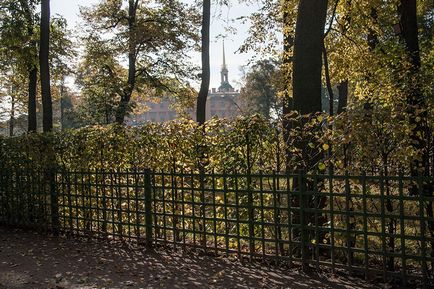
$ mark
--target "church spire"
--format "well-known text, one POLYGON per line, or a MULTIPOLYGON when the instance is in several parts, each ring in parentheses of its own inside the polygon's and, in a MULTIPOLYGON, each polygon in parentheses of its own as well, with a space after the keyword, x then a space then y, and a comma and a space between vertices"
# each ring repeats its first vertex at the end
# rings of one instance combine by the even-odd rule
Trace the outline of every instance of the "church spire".
POLYGON ((223 41, 223 67, 221 68, 226 69, 227 69, 226 65, 225 52, 224 39, 223 41))
POLYGON ((233 89, 228 80, 228 71, 226 63, 225 53, 224 40, 223 41, 223 63, 221 71, 221 84, 218 90, 220 91, 218 92, 228 92, 233 91, 233 89))

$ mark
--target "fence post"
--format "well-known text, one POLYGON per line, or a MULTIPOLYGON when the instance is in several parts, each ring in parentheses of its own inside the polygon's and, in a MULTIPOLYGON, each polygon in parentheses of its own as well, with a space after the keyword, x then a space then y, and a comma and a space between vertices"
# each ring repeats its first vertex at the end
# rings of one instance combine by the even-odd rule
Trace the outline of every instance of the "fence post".
POLYGON ((152 247, 152 240, 153 236, 152 229, 152 189, 151 174, 151 170, 149 169, 145 169, 144 174, 144 182, 145 182, 144 186, 145 194, 145 216, 146 238, 146 246, 148 247, 152 247))
POLYGON ((305 195, 306 176, 304 170, 299 170, 298 182, 299 188, 299 197, 300 220, 301 248, 302 268, 305 273, 309 270, 309 263, 307 259, 308 255, 307 256, 307 251, 309 244, 309 239, 306 235, 306 216, 305 211, 306 207, 306 203, 305 203, 307 199, 305 195))
POLYGON ((51 222, 53 234, 58 237, 60 227, 59 218, 59 210, 58 199, 58 195, 56 187, 56 173, 55 169, 49 169, 48 172, 48 178, 50 189, 50 200, 51 218, 51 222))
MULTIPOLYGON (((252 182, 251 169, 252 167, 250 159, 251 157, 251 148, 250 144, 249 131, 246 131, 246 142, 247 164, 247 193, 248 201, 247 199, 248 219, 249 241, 249 245, 250 259, 252 262, 255 252, 255 242, 254 237, 255 239, 254 224, 254 199, 252 189, 252 182)), ((272 197, 275 197, 274 193, 272 197)), ((273 177, 273 182, 275 181, 273 177)))

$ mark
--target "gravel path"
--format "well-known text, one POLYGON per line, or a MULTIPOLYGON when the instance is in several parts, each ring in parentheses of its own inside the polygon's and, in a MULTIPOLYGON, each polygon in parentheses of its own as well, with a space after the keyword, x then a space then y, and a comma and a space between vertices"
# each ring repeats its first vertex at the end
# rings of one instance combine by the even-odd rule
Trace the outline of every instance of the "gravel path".
POLYGON ((25 288, 55 288, 59 289, 88 288, 273 288, 377 288, 359 279, 340 276, 323 275, 313 274, 306 275, 294 269, 288 270, 257 264, 243 264, 234 260, 174 252, 167 250, 147 251, 141 247, 125 243, 76 239, 57 238, 33 232, 0 228, 0 289, 25 288))

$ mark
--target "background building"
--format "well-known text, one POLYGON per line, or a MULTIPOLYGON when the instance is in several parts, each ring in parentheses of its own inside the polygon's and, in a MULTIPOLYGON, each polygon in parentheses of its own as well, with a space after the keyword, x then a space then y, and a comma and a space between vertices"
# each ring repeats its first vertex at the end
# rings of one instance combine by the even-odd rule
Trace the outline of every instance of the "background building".
MULTIPOLYGON (((223 45, 223 65, 220 73, 221 79, 221 85, 217 88, 212 88, 208 93, 206 108, 206 119, 208 120, 214 117, 232 119, 242 114, 242 104, 240 98, 240 93, 232 87, 229 81, 225 55, 224 42, 223 45)), ((151 102, 145 102, 144 105, 148 106, 150 110, 140 114, 130 116, 128 121, 130 125, 139 125, 139 124, 147 121, 158 122, 163 122, 176 119, 178 116, 177 112, 170 107, 170 101, 163 98, 159 103, 151 102)), ((196 119, 195 110, 190 110, 189 113, 192 119, 196 119)))

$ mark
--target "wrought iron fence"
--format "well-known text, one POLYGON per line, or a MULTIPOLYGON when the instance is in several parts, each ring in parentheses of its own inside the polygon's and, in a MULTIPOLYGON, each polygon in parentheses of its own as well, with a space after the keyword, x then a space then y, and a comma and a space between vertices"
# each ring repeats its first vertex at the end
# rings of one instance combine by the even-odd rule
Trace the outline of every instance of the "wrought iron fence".
POLYGON ((167 245, 183 249, 190 247, 214 254, 236 255, 240 258, 268 260, 307 267, 329 267, 333 270, 343 269, 369 276, 380 275, 385 281, 398 280, 406 286, 416 281, 428 286, 432 285, 434 269, 434 240, 433 193, 430 188, 434 179, 422 177, 388 176, 312 175, 301 172, 294 174, 264 173, 249 174, 139 171, 90 171, 84 172, 17 170, 0 170, 0 223, 7 225, 35 227, 66 233, 80 234, 93 237, 126 238, 150 245, 167 245), (410 194, 416 186, 419 194, 410 194))

